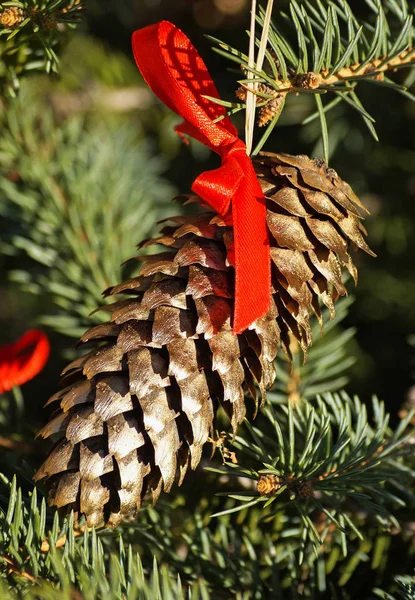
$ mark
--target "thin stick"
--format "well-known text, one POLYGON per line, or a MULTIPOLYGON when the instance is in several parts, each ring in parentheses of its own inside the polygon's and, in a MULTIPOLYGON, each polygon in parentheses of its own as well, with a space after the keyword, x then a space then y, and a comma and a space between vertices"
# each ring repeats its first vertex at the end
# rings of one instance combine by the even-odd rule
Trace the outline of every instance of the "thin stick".
POLYGON ((265 14, 263 27, 260 45, 258 52, 257 62, 256 69, 261 72, 263 64, 267 45, 272 13, 273 5, 274 0, 268 0, 267 8, 265 14))
MULTIPOLYGON (((66 534, 59 538, 55 544, 55 548, 59 548, 65 545, 67 540, 67 538, 66 534)), ((45 552, 45 553, 50 551, 50 545, 48 540, 44 540, 41 545, 41 552, 45 552)), ((73 531, 74 537, 78 536, 83 535, 84 531, 84 527, 80 529, 81 530, 76 529, 73 531)))
POLYGON ((16 452, 29 453, 33 452, 35 447, 34 443, 26 442, 22 442, 10 439, 0 436, 0 448, 4 448, 16 451, 16 452))
MULTIPOLYGON (((254 125, 255 121, 255 114, 256 98, 254 92, 256 86, 251 81, 247 85, 246 111, 245 128, 245 135, 246 151, 249 157, 252 149, 254 125)), ((251 7, 250 37, 248 65, 252 70, 255 66, 255 36, 256 14, 256 0, 251 0, 251 7)))
POLYGON ((17 575, 19 575, 25 578, 34 583, 38 583, 37 579, 34 577, 29 573, 25 571, 20 571, 19 567, 9 558, 6 556, 1 556, 0 559, 4 561, 8 566, 8 570, 13 573, 17 575))
MULTIPOLYGON (((249 56, 248 65, 250 69, 254 68, 258 71, 261 71, 265 55, 270 25, 273 3, 274 0, 268 0, 261 37, 260 46, 258 51, 257 60, 255 66, 255 46, 256 0, 252 0, 251 15, 249 56)), ((253 82, 248 82, 247 87, 246 110, 245 133, 245 139, 247 150, 247 154, 250 155, 252 150, 254 128, 255 122, 255 111, 257 98, 255 93, 257 89, 257 83, 253 82)))

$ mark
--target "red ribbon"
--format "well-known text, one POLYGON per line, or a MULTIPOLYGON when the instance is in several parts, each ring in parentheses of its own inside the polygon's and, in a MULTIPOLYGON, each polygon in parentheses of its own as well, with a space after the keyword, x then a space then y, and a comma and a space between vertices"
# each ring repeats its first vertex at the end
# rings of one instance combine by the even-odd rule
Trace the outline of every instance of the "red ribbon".
POLYGON ((28 331, 17 341, 0 347, 0 394, 26 382, 33 378, 42 370, 46 363, 50 352, 50 345, 47 336, 40 330, 33 329, 28 331))
POLYGON ((216 123, 213 121, 227 113, 223 107, 209 100, 203 96, 219 98, 218 92, 202 59, 187 37, 176 27, 167 20, 134 32, 132 39, 133 52, 138 67, 148 85, 165 104, 184 119, 184 123, 176 128, 179 134, 193 136, 221 156, 221 168, 202 173, 193 183, 192 190, 221 215, 227 215, 231 204, 231 214, 234 233, 235 273, 235 302, 233 328, 235 334, 242 332, 269 310, 271 293, 270 257, 265 200, 251 161, 246 152, 246 146, 238 137, 237 130, 226 116, 216 123))

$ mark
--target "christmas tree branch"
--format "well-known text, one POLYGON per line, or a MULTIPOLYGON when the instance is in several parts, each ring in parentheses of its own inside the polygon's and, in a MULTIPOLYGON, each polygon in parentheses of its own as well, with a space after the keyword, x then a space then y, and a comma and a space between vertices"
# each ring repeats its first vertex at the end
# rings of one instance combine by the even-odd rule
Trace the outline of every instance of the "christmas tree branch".
POLYGON ((269 406, 265 411, 268 421, 268 428, 263 423, 260 429, 247 423, 252 441, 237 435, 233 445, 239 455, 239 464, 227 463, 226 468, 212 470, 236 477, 247 478, 257 485, 255 489, 227 494, 232 498, 243 502, 214 515, 219 516, 262 505, 264 512, 263 519, 270 521, 291 503, 300 516, 302 524, 300 562, 304 559, 305 544, 310 541, 317 552, 326 534, 319 531, 315 521, 316 511, 323 513, 331 524, 338 529, 346 547, 346 531, 362 536, 354 520, 355 507, 360 505, 366 514, 366 520, 374 519, 382 526, 399 526, 392 512, 394 508, 404 506, 407 502, 414 503, 415 497, 410 488, 402 486, 402 478, 413 484, 415 473, 401 461, 411 453, 411 434, 406 430, 414 413, 409 413, 393 433, 388 427, 389 416, 385 414, 383 404, 373 399, 373 424, 369 424, 366 408, 357 398, 351 399, 343 392, 341 395, 327 395, 317 400, 315 408, 308 403, 282 406, 278 413, 269 406), (245 463, 253 465, 245 467, 245 463))
POLYGON ((348 382, 347 371, 355 363, 355 358, 351 356, 348 347, 356 332, 355 328, 348 328, 342 331, 340 326, 348 314, 353 298, 349 297, 337 301, 335 317, 330 320, 328 309, 323 309, 321 323, 315 322, 312 326, 312 333, 313 343, 308 350, 306 361, 297 341, 292 336, 290 347, 292 355, 292 363, 284 353, 278 353, 276 361, 276 381, 271 391, 267 393, 268 400, 273 403, 286 403, 287 399, 291 403, 300 403, 305 400, 315 398, 316 395, 336 391, 345 387, 348 382))
POLYGON ((9 500, 6 510, 0 509, 0 594, 6 600, 17 599, 23 590, 25 598, 41 599, 82 597, 86 600, 115 600, 121 597, 127 597, 136 600, 157 600, 163 589, 163 598, 170 599, 192 598, 209 599, 208 591, 203 581, 183 587, 180 578, 163 564, 160 568, 154 555, 149 569, 144 570, 139 554, 133 551, 132 546, 125 546, 121 539, 114 540, 117 553, 107 551, 105 541, 93 530, 75 529, 73 515, 61 522, 57 513, 49 514, 44 500, 38 505, 36 489, 32 493, 30 498, 25 498, 21 489, 17 488, 16 479, 10 482, 1 475, 2 485, 9 489, 9 500), (8 590, 7 582, 11 583, 14 591, 8 590))
POLYGON ((59 60, 57 52, 60 40, 68 30, 73 28, 79 23, 84 6, 82 0, 23 0, 19 1, 0 2, 0 54, 2 66, 0 72, 0 91, 4 94, 14 95, 19 87, 19 82, 21 77, 37 70, 43 70, 49 73, 58 71, 59 60))
MULTIPOLYGON (((171 187, 160 177, 161 165, 159 159, 151 158, 146 145, 139 138, 133 128, 103 119, 95 120, 73 115, 63 121, 44 109, 45 103, 26 102, 26 94, 30 95, 30 85, 4 115, 0 168, 2 175, 0 186, 4 198, 8 200, 0 210, 0 217, 8 222, 0 247, 5 254, 25 253, 32 261, 28 270, 15 270, 9 276, 25 290, 35 294, 47 293, 57 308, 49 315, 42 315, 42 322, 68 336, 79 337, 91 323, 88 314, 107 301, 102 299, 102 291, 121 279, 121 263, 130 257, 136 244, 151 232, 166 203, 174 195, 171 187), (49 165, 52 157, 57 168, 52 172, 49 165), (32 133, 35 128, 38 132, 34 143, 32 133)), ((103 318, 102 313, 95 313, 91 321, 100 322, 103 318)))
MULTIPOLYGON (((318 109, 311 119, 320 116, 325 149, 325 159, 328 160, 328 140, 325 113, 342 100, 360 113, 375 138, 374 119, 363 108, 355 92, 358 83, 367 82, 394 89, 410 98, 415 99, 404 86, 391 81, 386 75, 402 68, 414 68, 415 61, 413 16, 409 12, 406 1, 399 7, 394 0, 366 2, 370 10, 368 20, 360 24, 346 0, 337 0, 325 6, 320 2, 310 0, 300 4, 295 0, 291 0, 289 13, 283 13, 278 17, 284 25, 284 32, 272 22, 268 38, 268 47, 265 53, 268 65, 263 68, 259 65, 252 66, 244 54, 215 38, 210 37, 216 52, 239 65, 248 78, 238 80, 241 85, 236 94, 241 103, 228 103, 229 115, 245 108, 246 95, 251 83, 255 82, 254 92, 257 96, 258 126, 268 128, 253 152, 258 153, 278 121, 288 95, 314 94, 318 109), (323 106, 321 96, 329 92, 337 95, 335 101, 323 106), (396 24, 399 32, 393 34, 396 24)), ((260 9, 257 21, 263 26, 265 21, 264 11, 260 9)), ((257 46, 261 43, 257 38, 257 46)))
MULTIPOLYGON (((334 516, 344 528, 350 528, 347 537, 327 516, 323 510, 316 510, 312 517, 314 526, 324 541, 318 556, 307 550, 302 566, 292 559, 300 550, 299 542, 304 529, 298 509, 290 510, 295 502, 289 502, 275 516, 271 516, 272 504, 266 509, 259 505, 209 521, 208 514, 223 507, 223 502, 236 502, 223 496, 211 496, 189 501, 188 492, 158 504, 157 510, 147 506, 142 508, 137 518, 126 521, 123 526, 114 531, 108 529, 88 530, 71 517, 64 520, 38 500, 36 491, 27 494, 18 489, 16 481, 10 482, 2 476, 0 486, 0 554, 13 562, 19 571, 9 572, 7 565, 0 565, 0 594, 6 587, 15 589, 0 597, 11 600, 21 596, 38 600, 72 599, 81 597, 85 600, 115 600, 121 596, 134 600, 150 600, 161 597, 173 600, 181 597, 207 599, 250 598, 245 591, 254 589, 264 597, 270 595, 295 600, 306 581, 313 581, 319 592, 326 588, 325 574, 337 568, 345 583, 361 561, 371 561, 375 568, 376 554, 388 552, 381 533, 366 511, 354 508, 356 513, 350 526, 347 513, 334 516), (21 576, 21 572, 28 573, 37 583, 21 576), (352 528, 357 520, 358 534, 352 528)), ((211 492, 212 477, 205 484, 211 492)), ((202 485, 208 474, 199 480, 202 485)), ((243 489, 247 492, 245 476, 243 489)))
POLYGON ((396 577, 395 579, 397 586, 397 595, 392 595, 378 588, 374 590, 375 594, 384 600, 413 600, 415 597, 415 580, 414 576, 406 575, 408 576, 404 576, 396 577))

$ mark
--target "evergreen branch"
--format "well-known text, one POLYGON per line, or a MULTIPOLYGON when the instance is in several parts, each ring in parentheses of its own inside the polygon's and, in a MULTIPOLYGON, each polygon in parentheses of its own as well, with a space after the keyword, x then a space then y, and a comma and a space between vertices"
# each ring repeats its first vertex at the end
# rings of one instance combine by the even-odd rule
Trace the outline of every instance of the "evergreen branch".
POLYGON ((82 0, 24 0, 20 1, 1 2, 0 7, 0 54, 2 65, 0 73, 0 92, 15 95, 19 87, 19 82, 21 77, 36 70, 42 70, 49 73, 58 71, 59 58, 57 54, 58 46, 65 33, 79 23, 84 6, 82 0))
MULTIPOLYGON (((347 529, 357 532, 351 507, 354 503, 361 506, 372 518, 384 524, 395 522, 391 509, 415 502, 415 496, 409 487, 400 486, 401 478, 395 466, 409 450, 411 434, 406 431, 413 413, 408 414, 394 433, 388 429, 389 416, 385 414, 383 404, 373 399, 374 422, 369 424, 365 407, 357 398, 351 399, 343 392, 341 395, 327 395, 318 399, 315 407, 307 403, 280 408, 278 418, 275 410, 269 407, 265 410, 269 425, 260 429, 247 425, 254 441, 248 442, 238 435, 232 445, 236 450, 254 457, 254 470, 245 468, 239 458, 239 464, 228 464, 228 475, 236 477, 252 477, 256 472, 257 484, 257 495, 253 491, 232 508, 218 512, 215 516, 246 510, 249 506, 263 505, 264 509, 272 505, 271 512, 265 512, 264 517, 268 521, 278 515, 287 503, 292 502, 300 513, 302 524, 302 537, 304 545, 309 539, 317 550, 323 539, 317 534, 313 520, 315 509, 323 511, 329 521, 344 533, 347 529)), ((406 473, 407 482, 414 484, 415 472, 410 469, 406 473)), ((233 497, 239 494, 232 492, 233 497)))
MULTIPOLYGON (((272 22, 268 37, 269 48, 266 53, 268 68, 263 68, 249 64, 244 55, 220 41, 210 38, 219 48, 213 48, 224 56, 240 64, 242 70, 250 76, 247 85, 257 82, 254 92, 264 101, 258 103, 258 126, 276 126, 286 96, 308 93, 317 94, 333 93, 359 111, 372 134, 377 139, 373 124, 374 119, 363 110, 353 89, 362 82, 376 82, 379 86, 392 87, 400 93, 408 94, 407 87, 392 84, 386 75, 401 68, 415 68, 415 60, 413 15, 409 14, 407 9, 400 8, 394 0, 387 0, 383 3, 366 1, 370 10, 369 18, 360 24, 346 0, 335 0, 326 7, 318 0, 309 0, 301 5, 295 0, 290 0, 289 13, 281 13, 280 18, 283 22, 284 32, 272 22), (399 27, 398 34, 391 34, 395 29, 388 21, 399 27), (297 49, 293 49, 292 39, 294 39, 297 49), (373 27, 371 16, 376 19, 373 27)), ((317 96, 318 112, 321 121, 325 155, 329 154, 324 115, 328 108, 324 107, 321 100, 317 96)), ((246 101, 246 86, 237 89, 238 100, 246 101)), ((264 12, 261 8, 257 20, 262 27, 265 17, 264 12)), ((256 145, 255 151, 260 152, 266 138, 256 145)))
POLYGON ((3 477, 3 484, 11 490, 7 511, 0 510, 0 598, 7 600, 17 599, 23 589, 25 598, 48 600, 52 598, 82 598, 86 600, 116 600, 123 597, 133 600, 159 600, 161 592, 166 600, 190 598, 196 600, 209 599, 209 594, 205 583, 201 581, 183 587, 179 577, 168 569, 166 565, 159 567, 155 555, 152 560, 152 568, 144 570, 139 554, 119 540, 117 554, 107 552, 103 541, 94 530, 75 530, 73 515, 61 523, 56 512, 53 519, 47 512, 45 501, 38 504, 36 489, 29 499, 24 498, 14 479, 11 483, 3 477), (8 589, 7 582, 13 582, 14 593, 8 589))
POLYGON ((384 600, 413 600, 415 597, 415 580, 414 576, 407 575, 407 576, 394 577, 397 585, 397 594, 396 596, 389 594, 383 590, 376 588, 374 591, 375 594, 384 600))
POLYGON ((290 349, 293 359, 291 366, 283 354, 278 355, 276 367, 277 378, 273 389, 267 394, 267 398, 273 403, 286 403, 287 397, 290 404, 300 403, 306 399, 312 399, 319 394, 336 391, 344 387, 348 383, 347 370, 354 364, 355 360, 349 353, 348 345, 355 335, 355 328, 349 328, 342 332, 339 326, 347 316, 349 307, 354 299, 350 297, 337 301, 335 318, 329 321, 329 311, 325 308, 321 323, 313 323, 312 328, 313 345, 309 348, 306 362, 304 362, 303 354, 297 341, 291 337, 290 349), (324 327, 324 338, 320 333, 324 327))
MULTIPOLYGON (((37 294, 46 292, 56 307, 52 314, 42 315, 42 322, 68 336, 79 337, 91 323, 88 314, 104 303, 101 292, 123 278, 120 263, 130 257, 137 242, 149 235, 169 198, 173 195, 172 190, 160 176, 160 160, 150 158, 147 147, 139 140, 131 127, 85 119, 73 115, 63 122, 44 109, 44 104, 25 101, 27 91, 23 90, 21 95, 3 117, 3 133, 1 141, 0 186, 5 202, 0 210, 1 216, 7 223, 1 245, 4 254, 23 252, 32 260, 28 271, 13 271, 10 276, 26 291, 37 294), (55 169, 49 168, 53 156, 55 169), (35 142, 32 135, 35 129, 37 133, 35 142)), ((92 320, 99 323, 104 316, 96 312, 92 320)))
MULTIPOLYGON (((377 530, 362 510, 357 511, 351 524, 346 513, 329 511, 332 518, 344 529, 350 528, 346 539, 338 527, 330 525, 324 506, 310 517, 317 534, 325 543, 317 557, 304 545, 304 562, 300 567, 293 557, 300 549, 299 541, 305 530, 298 512, 289 510, 295 503, 289 501, 276 517, 265 518, 273 511, 273 503, 267 508, 262 504, 210 521, 205 513, 223 505, 223 498, 205 497, 195 503, 179 496, 158 504, 157 510, 144 507, 136 519, 127 522, 117 530, 86 530, 71 518, 62 521, 30 492, 28 496, 0 475, 0 554, 12 562, 18 569, 36 579, 37 584, 0 563, 0 597, 11 600, 23 597, 33 600, 116 600, 123 598, 130 600, 174 600, 182 598, 249 600, 254 589, 257 595, 295 600, 307 581, 322 592, 328 584, 326 578, 337 563, 340 575, 345 570, 349 576, 361 561, 374 560, 380 538, 377 530), (346 543, 351 557, 346 560, 341 557, 346 543)), ((244 492, 237 492, 239 502, 244 492)), ((212 490, 208 481, 206 490, 212 490)), ((253 490, 248 493, 256 497, 253 490)))

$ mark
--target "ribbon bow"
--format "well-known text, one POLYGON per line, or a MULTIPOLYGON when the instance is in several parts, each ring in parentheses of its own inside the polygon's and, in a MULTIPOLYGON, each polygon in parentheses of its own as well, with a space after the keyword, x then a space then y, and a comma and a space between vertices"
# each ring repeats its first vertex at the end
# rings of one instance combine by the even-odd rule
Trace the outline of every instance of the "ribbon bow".
POLYGON ((238 137, 237 131, 225 113, 225 109, 203 96, 219 98, 218 92, 202 59, 185 34, 167 20, 134 32, 132 39, 133 52, 138 67, 148 85, 165 104, 185 120, 176 129, 179 134, 192 136, 221 156, 221 168, 201 173, 192 184, 192 190, 222 216, 227 215, 230 205, 234 232, 235 276, 235 298, 233 328, 235 334, 241 333, 269 310, 271 293, 270 259, 265 200, 250 158, 246 155, 246 145, 238 137), (220 121, 214 122, 219 117, 223 117, 220 121))

